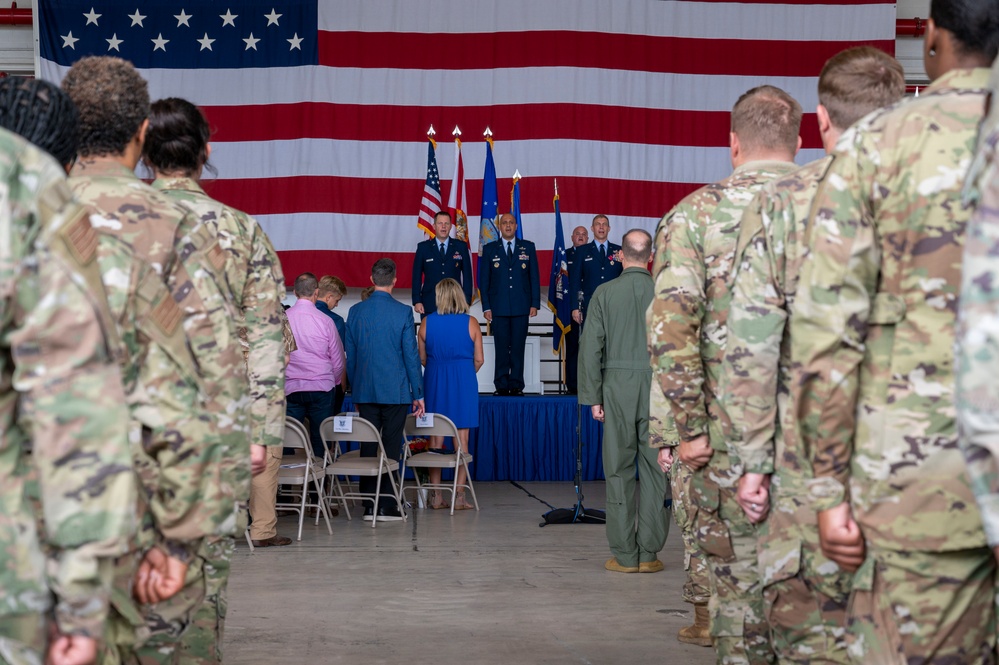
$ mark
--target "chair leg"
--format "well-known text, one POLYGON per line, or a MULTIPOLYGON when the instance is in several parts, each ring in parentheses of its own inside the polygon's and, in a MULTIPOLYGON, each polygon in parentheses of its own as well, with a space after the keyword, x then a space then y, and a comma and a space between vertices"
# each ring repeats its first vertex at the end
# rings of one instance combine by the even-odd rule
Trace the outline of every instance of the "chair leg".
POLYGON ((255 550, 252 540, 250 536, 250 531, 248 527, 244 533, 245 538, 250 550, 250 553, 253 554, 255 550))
POLYGON ((376 489, 373 501, 372 520, 372 528, 375 528, 377 521, 378 506, 381 484, 382 468, 380 465, 378 471, 379 471, 376 483, 376 489))
POLYGON ((454 474, 453 478, 452 487, 452 500, 450 510, 450 514, 453 516, 457 499, 457 491, 458 487, 457 483, 458 469, 458 464, 456 460, 456 464, 453 470, 454 474))
POLYGON ((467 464, 467 460, 463 459, 462 464, 466 472, 466 480, 467 486, 472 496, 473 504, 476 510, 479 511, 480 509, 477 499, 472 481, 470 475, 470 471, 467 464))
MULTIPOLYGON (((317 508, 316 525, 318 525, 319 515, 320 511, 326 523, 329 535, 332 535, 332 529, 330 521, 328 509, 322 497, 325 484, 325 474, 319 480, 319 487, 318 492, 319 498, 317 502, 317 508)), ((315 483, 315 479, 313 479, 314 485, 315 483)))
POLYGON ((307 498, 308 478, 307 476, 302 486, 302 495, 299 512, 300 517, 299 520, 299 524, 297 540, 301 542, 304 521, 305 509, 307 498))
MULTIPOLYGON (((397 488, 393 475, 389 472, 389 478, 393 493, 396 500, 398 509, 404 521, 407 521, 407 514, 403 505, 401 484, 397 488)), ((400 478, 400 483, 403 481, 400 478)))

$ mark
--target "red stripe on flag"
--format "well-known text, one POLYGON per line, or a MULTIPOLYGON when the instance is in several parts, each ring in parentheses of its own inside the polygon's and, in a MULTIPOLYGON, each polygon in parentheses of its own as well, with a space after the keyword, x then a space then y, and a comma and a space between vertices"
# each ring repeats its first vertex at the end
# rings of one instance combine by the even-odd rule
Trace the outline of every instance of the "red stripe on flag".
MULTIPOLYGON (((816 76, 828 59, 845 48, 844 41, 821 41, 799 42, 768 40, 711 39, 561 31, 535 31, 488 33, 408 33, 322 32, 318 33, 320 65, 333 67, 429 70, 440 69, 460 70, 505 68, 564 67, 713 75, 816 76)), ((868 44, 894 54, 894 40, 873 40, 849 45, 868 44)))
MULTIPOLYGON (((205 187, 210 196, 252 215, 337 212, 342 214, 407 216, 412 214, 412 203, 419 194, 418 183, 410 180, 301 176, 301 177, 206 181, 205 187)), ((659 218, 673 205, 700 185, 686 183, 635 181, 559 176, 558 181, 562 214, 580 211, 603 211, 610 215, 659 218)), ((521 180, 521 213, 551 212, 551 177, 526 177, 521 180)), ((480 180, 466 180, 468 201, 481 201, 482 184, 480 180)), ((499 192, 511 191, 512 179, 502 178, 497 180, 499 192)), ((506 205, 510 199, 501 197, 506 205)))
MULTIPOLYGON (((713 147, 727 144, 730 125, 730 111, 712 112, 570 104, 533 104, 443 108, 437 107, 347 105, 309 102, 305 103, 248 107, 203 107, 214 130, 213 140, 221 142, 287 140, 310 138, 373 141, 411 141, 429 126, 454 125, 471 128, 491 128, 501 141, 569 138, 612 142, 713 147)), ((821 148, 821 142, 814 113, 806 113, 802 121, 803 148, 821 148)))

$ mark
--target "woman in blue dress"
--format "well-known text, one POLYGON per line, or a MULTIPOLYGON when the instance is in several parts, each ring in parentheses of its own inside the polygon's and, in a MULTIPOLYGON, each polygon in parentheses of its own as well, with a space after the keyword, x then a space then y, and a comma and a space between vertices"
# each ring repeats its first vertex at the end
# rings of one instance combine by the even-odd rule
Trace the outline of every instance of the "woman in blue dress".
MULTIPOLYGON (((468 315, 469 307, 461 287, 456 280, 447 277, 436 285, 437 312, 423 318, 418 332, 420 357, 425 366, 424 387, 426 411, 444 415, 454 422, 458 430, 460 441, 456 441, 463 453, 468 453, 469 428, 478 426, 478 388, 476 373, 484 361, 481 333, 478 321, 468 315)), ((429 507, 434 509, 449 508, 441 491, 434 490, 429 507)), ((467 500, 462 489, 454 497, 456 511, 474 507, 467 500)), ((430 468, 430 484, 441 484, 441 469, 430 468)), ((443 449, 443 437, 431 437, 430 449, 443 449)), ((465 472, 462 466, 456 470, 459 488, 465 483, 465 472)))

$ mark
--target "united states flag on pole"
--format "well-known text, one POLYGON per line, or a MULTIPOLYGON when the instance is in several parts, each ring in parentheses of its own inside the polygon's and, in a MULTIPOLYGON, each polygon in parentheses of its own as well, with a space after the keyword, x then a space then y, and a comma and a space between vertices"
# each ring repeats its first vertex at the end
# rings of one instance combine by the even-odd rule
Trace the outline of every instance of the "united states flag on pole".
MULTIPOLYGON (((550 182, 558 177, 566 225, 587 225, 596 212, 610 215, 613 241, 632 226, 649 229, 683 195, 730 172, 727 144, 730 108, 742 91, 765 82, 783 87, 809 112, 815 109, 817 76, 825 59, 851 45, 868 44, 894 51, 895 6, 893 0, 796 0, 792 3, 700 0, 379 0, 185 1, 145 0, 128 5, 108 0, 35 0, 43 78, 59 81, 73 61, 87 54, 115 54, 133 61, 150 82, 152 97, 183 96, 203 107, 214 128, 212 161, 220 174, 207 188, 212 195, 257 217, 278 248, 289 279, 304 271, 339 274, 352 286, 366 285, 373 260, 387 255, 399 262, 400 288, 410 277, 414 245, 425 236, 411 216, 426 184, 426 127, 462 127, 469 138, 489 127, 504 140, 495 165, 501 191, 509 191, 514 166, 525 172, 521 205, 524 236, 537 243, 541 265, 550 265, 552 244, 550 182)), ((803 121, 802 163, 821 154, 821 146, 813 114, 803 121)), ((463 154, 474 164, 485 163, 485 141, 466 140, 463 154)), ((468 179, 466 205, 480 206, 483 180, 468 179)), ((470 244, 477 246, 478 228, 471 228, 470 244)))
POLYGON ((440 212, 442 200, 439 174, 435 154, 436 144, 433 139, 429 138, 428 143, 427 174, 418 219, 418 227, 430 236, 435 236, 434 219, 435 215, 440 212))

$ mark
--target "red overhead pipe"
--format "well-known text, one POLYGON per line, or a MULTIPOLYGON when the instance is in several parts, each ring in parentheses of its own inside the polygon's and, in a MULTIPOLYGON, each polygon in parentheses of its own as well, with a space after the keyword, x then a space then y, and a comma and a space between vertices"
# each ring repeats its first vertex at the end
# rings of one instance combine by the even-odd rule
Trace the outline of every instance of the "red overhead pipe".
POLYGON ((12 2, 10 8, 6 9, 0 9, 0 25, 32 25, 32 9, 17 9, 16 2, 12 2))
MULTIPOLYGON (((0 25, 32 25, 32 9, 17 9, 16 2, 12 2, 9 9, 0 9, 0 25)), ((919 17, 911 19, 896 19, 896 36, 922 37, 925 32, 927 22, 919 17)))
POLYGON ((920 37, 925 34, 926 26, 926 20, 917 17, 912 19, 896 19, 896 37, 908 36, 911 37, 920 37))

